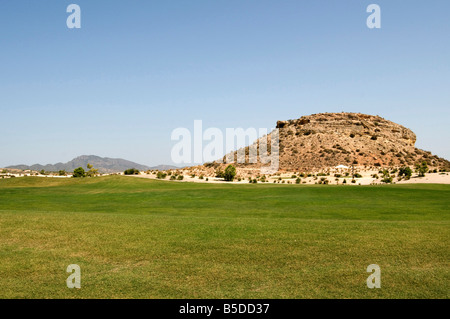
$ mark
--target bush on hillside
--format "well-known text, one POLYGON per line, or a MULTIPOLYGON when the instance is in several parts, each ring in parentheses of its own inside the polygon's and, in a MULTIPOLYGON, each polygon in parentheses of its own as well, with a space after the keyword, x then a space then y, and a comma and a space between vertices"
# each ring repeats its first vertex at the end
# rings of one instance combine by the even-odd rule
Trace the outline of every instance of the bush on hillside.
POLYGON ((412 170, 411 168, 406 166, 407 167, 403 167, 399 169, 398 174, 399 177, 405 176, 406 179, 410 179, 412 175, 412 170))
POLYGON ((236 176, 236 169, 234 165, 230 164, 231 165, 228 165, 224 172, 223 177, 225 181, 233 181, 235 176, 236 176))
POLYGON ((419 174, 419 177, 423 177, 426 175, 424 174, 428 172, 428 166, 426 161, 422 161, 422 163, 420 164, 416 164, 416 170, 419 174))
POLYGON ((138 175, 140 173, 139 170, 138 170, 134 168, 129 168, 131 169, 128 169, 124 171, 124 175, 138 175))
POLYGON ((158 171, 157 174, 157 176, 155 176, 159 179, 165 179, 167 175, 168 174, 166 174, 162 172, 158 171))

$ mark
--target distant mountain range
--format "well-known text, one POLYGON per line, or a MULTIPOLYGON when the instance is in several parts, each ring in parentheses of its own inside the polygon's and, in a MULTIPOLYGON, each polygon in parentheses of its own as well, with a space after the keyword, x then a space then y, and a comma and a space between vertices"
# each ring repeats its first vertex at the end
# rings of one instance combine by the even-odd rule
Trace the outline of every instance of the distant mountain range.
POLYGON ((93 155, 82 155, 66 163, 46 164, 48 165, 35 164, 30 166, 26 165, 19 165, 9 166, 6 168, 39 171, 44 170, 50 172, 55 172, 60 170, 64 170, 68 172, 73 172, 73 170, 79 167, 86 169, 88 163, 92 165, 102 173, 107 173, 122 172, 127 169, 134 168, 142 171, 149 170, 159 170, 176 169, 180 167, 168 165, 160 165, 152 167, 143 165, 130 161, 118 158, 113 158, 101 157, 93 155))

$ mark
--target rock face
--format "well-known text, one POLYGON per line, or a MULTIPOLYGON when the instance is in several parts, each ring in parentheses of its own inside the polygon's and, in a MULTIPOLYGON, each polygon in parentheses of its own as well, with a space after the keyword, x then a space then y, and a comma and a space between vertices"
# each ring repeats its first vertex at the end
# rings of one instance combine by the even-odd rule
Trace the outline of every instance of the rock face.
MULTIPOLYGON (((276 126, 279 130, 279 161, 280 171, 313 171, 341 165, 351 166, 352 165, 372 167, 379 167, 412 166, 424 160, 432 167, 450 168, 450 162, 442 158, 437 157, 428 152, 415 148, 416 136, 411 130, 381 117, 357 113, 321 113, 302 117, 296 120, 278 121, 276 126)), ((238 164, 239 167, 257 168, 260 164, 238 164)), ((248 153, 248 146, 245 152, 248 153)))

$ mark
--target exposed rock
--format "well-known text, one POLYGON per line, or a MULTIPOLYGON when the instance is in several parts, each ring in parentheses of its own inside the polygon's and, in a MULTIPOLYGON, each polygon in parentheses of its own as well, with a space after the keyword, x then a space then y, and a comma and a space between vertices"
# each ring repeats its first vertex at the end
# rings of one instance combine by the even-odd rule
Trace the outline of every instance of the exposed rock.
MULTIPOLYGON (((278 121, 276 126, 279 130, 279 146, 280 158, 279 163, 280 171, 312 171, 342 165, 372 166, 377 167, 411 166, 424 160, 428 162, 429 166, 435 167, 450 168, 450 162, 428 152, 415 148, 416 136, 411 130, 381 117, 357 113, 321 113, 302 117, 298 119, 285 121, 278 121)), ((258 168, 262 165, 258 162, 257 164, 236 164, 241 168, 258 168)), ((248 155, 250 148, 246 147, 244 152, 248 155)), ((258 147, 257 141, 250 147, 258 147)), ((238 152, 234 152, 235 159, 238 152)), ((271 133, 266 138, 270 138, 271 133)))

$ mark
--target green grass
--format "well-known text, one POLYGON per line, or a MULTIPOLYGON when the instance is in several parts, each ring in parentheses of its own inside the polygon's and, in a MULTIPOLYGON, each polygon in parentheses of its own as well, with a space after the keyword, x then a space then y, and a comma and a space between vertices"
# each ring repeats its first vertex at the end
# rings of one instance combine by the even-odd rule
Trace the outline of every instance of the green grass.
POLYGON ((0 180, 0 298, 449 298, 449 219, 450 185, 413 184, 405 185, 360 186, 245 184, 240 185, 168 182, 116 176, 86 179, 20 178, 0 180), (82 272, 81 290, 66 288, 66 267, 70 264, 79 264, 82 272), (381 289, 368 289, 366 284, 368 264, 378 264, 381 268, 381 289))

